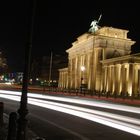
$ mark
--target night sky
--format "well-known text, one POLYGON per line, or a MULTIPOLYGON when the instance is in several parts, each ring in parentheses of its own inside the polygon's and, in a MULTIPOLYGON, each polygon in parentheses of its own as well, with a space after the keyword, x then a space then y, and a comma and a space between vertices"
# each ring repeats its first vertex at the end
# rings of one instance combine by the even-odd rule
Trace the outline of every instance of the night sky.
MULTIPOLYGON (((140 52, 140 31, 139 27, 140 23, 140 7, 137 0, 130 1, 126 0, 106 0, 108 1, 100 0, 60 0, 56 1, 50 0, 37 0, 36 10, 34 22, 33 42, 32 47, 32 59, 37 57, 50 55, 50 51, 52 51, 56 54, 62 52, 71 47, 71 43, 75 41, 77 37, 88 31, 90 24, 94 19, 98 19, 100 14, 103 14, 99 24, 101 27, 105 26, 109 26, 129 30, 128 37, 137 42, 132 49, 133 53, 140 52)), ((6 1, 0 2, 0 50, 7 59, 8 66, 11 71, 23 71, 24 56, 24 52, 26 44, 26 39, 28 18, 30 10, 28 10, 28 4, 30 0, 14 0, 12 1, 6 1)))

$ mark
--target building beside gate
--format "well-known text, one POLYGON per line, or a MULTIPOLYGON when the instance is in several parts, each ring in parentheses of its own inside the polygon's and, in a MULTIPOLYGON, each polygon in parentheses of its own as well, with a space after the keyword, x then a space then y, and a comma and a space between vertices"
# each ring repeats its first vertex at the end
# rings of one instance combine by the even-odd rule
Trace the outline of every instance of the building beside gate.
POLYGON ((97 30, 93 32, 88 32, 78 37, 76 41, 72 43, 72 47, 65 51, 68 53, 68 68, 59 69, 59 82, 58 86, 61 88, 72 89, 78 89, 83 86, 88 89, 87 90, 107 93, 119 95, 122 94, 126 94, 130 96, 137 96, 140 92, 140 54, 135 54, 131 55, 131 48, 136 43, 127 37, 128 30, 121 29, 110 27, 102 27, 97 30))

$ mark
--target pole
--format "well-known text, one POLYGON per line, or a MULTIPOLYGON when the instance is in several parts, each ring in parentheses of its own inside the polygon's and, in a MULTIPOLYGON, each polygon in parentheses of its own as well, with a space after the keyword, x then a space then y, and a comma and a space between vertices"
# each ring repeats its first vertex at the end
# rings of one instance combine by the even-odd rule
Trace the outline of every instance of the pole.
POLYGON ((4 122, 3 121, 3 117, 4 107, 4 103, 2 102, 0 102, 0 126, 2 126, 4 122))
POLYGON ((16 140, 16 134, 17 130, 16 132, 17 126, 17 113, 15 112, 11 112, 9 117, 9 121, 8 132, 7 140, 16 140))
POLYGON ((29 8, 28 6, 29 10, 28 17, 27 23, 28 21, 27 30, 27 40, 26 38, 27 42, 25 43, 27 43, 25 47, 25 59, 24 72, 23 77, 22 92, 20 104, 20 108, 18 109, 19 119, 18 117, 17 135, 16 140, 26 140, 27 138, 27 122, 26 115, 28 114, 27 103, 27 99, 28 85, 29 79, 30 63, 31 51, 32 45, 33 29, 33 23, 35 14, 36 2, 35 0, 29 0, 29 8))
POLYGON ((53 54, 51 50, 50 64, 49 77, 49 87, 50 85, 51 78, 52 68, 52 58, 53 54))
POLYGON ((81 92, 82 94, 83 83, 82 84, 83 78, 82 76, 81 79, 81 92))

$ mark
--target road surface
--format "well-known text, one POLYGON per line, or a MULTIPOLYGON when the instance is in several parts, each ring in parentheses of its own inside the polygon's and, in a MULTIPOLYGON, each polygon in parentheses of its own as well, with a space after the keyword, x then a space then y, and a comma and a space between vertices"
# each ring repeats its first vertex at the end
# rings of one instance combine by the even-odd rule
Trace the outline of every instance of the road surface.
MULTIPOLYGON (((131 140, 138 140, 140 137, 140 108, 122 105, 113 104, 105 102, 100 102, 95 100, 85 99, 77 97, 51 96, 30 93, 28 96, 28 105, 29 113, 27 116, 29 128, 35 132, 38 136, 46 138, 46 140, 107 140, 116 140, 120 139, 131 140)), ((0 101, 4 101, 4 109, 5 113, 9 114, 9 113, 14 111, 16 112, 19 107, 20 93, 18 92, 7 91, 0 90, 0 101)))

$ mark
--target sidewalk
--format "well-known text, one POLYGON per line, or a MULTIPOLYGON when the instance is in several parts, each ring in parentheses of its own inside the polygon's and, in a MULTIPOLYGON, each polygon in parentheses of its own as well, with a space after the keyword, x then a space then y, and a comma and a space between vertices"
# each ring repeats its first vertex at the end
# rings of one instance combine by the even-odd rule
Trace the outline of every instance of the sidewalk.
MULTIPOLYGON (((0 127, 0 140, 7 140, 8 131, 8 127, 9 117, 8 115, 4 113, 3 116, 3 122, 4 120, 3 124, 4 123, 2 127, 0 127)), ((45 140, 43 138, 39 138, 35 133, 28 128, 27 131, 28 129, 28 140, 45 140)))

